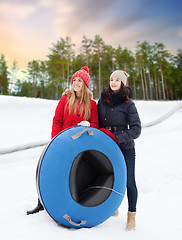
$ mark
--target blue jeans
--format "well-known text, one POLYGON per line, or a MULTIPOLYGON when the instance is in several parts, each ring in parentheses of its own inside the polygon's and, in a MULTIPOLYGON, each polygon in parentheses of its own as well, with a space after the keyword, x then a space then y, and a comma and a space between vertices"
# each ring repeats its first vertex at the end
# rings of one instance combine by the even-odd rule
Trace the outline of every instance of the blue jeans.
POLYGON ((135 180, 135 148, 131 148, 133 149, 121 149, 122 152, 124 156, 127 170, 127 188, 128 206, 128 211, 132 212, 136 212, 136 208, 138 193, 135 180))

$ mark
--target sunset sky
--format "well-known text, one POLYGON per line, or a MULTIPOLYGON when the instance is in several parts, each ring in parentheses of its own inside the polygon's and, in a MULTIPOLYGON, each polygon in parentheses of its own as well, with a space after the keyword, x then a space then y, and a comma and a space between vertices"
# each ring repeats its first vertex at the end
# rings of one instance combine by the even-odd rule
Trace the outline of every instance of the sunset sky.
POLYGON ((103 39, 105 43, 111 45, 116 48, 120 44, 122 48, 126 47, 131 50, 135 51, 137 41, 147 41, 151 44, 158 42, 162 42, 171 53, 175 55, 178 49, 182 49, 182 0, 0 0, 0 54, 4 54, 9 67, 12 67, 13 60, 17 60, 19 69, 24 70, 26 69, 28 61, 37 60, 46 60, 46 56, 49 52, 49 48, 52 48, 52 43, 56 43, 59 38, 69 36, 74 44, 76 44, 75 50, 78 51, 84 34, 88 38, 94 39, 95 34, 99 34, 103 39))

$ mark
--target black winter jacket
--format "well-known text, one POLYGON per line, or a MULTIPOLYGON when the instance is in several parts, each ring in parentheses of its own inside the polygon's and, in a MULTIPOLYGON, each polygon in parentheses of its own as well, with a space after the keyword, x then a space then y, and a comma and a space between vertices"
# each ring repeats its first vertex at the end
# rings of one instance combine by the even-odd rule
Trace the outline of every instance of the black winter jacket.
POLYGON ((129 149, 134 147, 134 139, 138 138, 141 132, 141 124, 139 116, 136 108, 134 102, 130 99, 128 103, 125 102, 127 98, 123 97, 123 96, 122 92, 112 94, 111 103, 111 105, 105 103, 104 100, 106 98, 106 94, 104 90, 101 95, 101 99, 99 99, 98 104, 98 110, 99 122, 100 128, 109 128, 109 129, 116 137, 119 145, 121 149, 129 149))

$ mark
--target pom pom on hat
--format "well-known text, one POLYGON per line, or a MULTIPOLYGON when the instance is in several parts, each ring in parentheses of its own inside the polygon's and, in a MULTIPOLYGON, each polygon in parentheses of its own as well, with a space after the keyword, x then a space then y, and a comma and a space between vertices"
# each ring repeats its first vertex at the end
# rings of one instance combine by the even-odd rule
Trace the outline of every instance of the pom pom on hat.
POLYGON ((76 77, 80 77, 85 83, 88 88, 89 88, 90 82, 89 68, 86 66, 82 67, 79 71, 75 72, 72 76, 72 80, 71 81, 73 84, 73 79, 76 77))
POLYGON ((126 72, 122 70, 118 70, 114 71, 110 76, 110 80, 112 78, 117 78, 121 81, 122 81, 125 86, 127 82, 127 78, 129 77, 129 74, 126 72))
POLYGON ((89 68, 86 66, 85 66, 81 68, 81 70, 85 70, 88 74, 89 72, 89 68))

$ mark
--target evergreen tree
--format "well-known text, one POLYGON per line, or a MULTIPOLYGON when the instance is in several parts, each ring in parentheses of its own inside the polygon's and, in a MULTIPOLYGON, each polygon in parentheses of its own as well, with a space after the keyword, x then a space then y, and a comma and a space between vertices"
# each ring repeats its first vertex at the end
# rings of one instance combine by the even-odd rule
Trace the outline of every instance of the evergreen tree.
POLYGON ((166 81, 165 80, 168 76, 168 71, 170 63, 169 62, 172 57, 170 53, 166 50, 164 44, 162 43, 155 43, 154 48, 155 52, 154 53, 155 59, 157 62, 159 69, 161 77, 161 81, 162 89, 163 98, 164 100, 168 99, 168 86, 166 81))
POLYGON ((104 45, 102 51, 102 66, 105 66, 103 67, 102 68, 101 91, 104 87, 108 86, 109 82, 109 77, 112 72, 114 67, 113 64, 114 64, 113 61, 115 50, 112 46, 108 45, 104 45))
POLYGON ((176 99, 182 99, 182 50, 180 49, 179 48, 177 55, 175 59, 176 65, 177 67, 174 69, 173 74, 174 83, 173 87, 173 91, 174 95, 173 98, 176 99))
POLYGON ((15 59, 13 62, 13 65, 10 72, 10 80, 9 84, 10 82, 9 87, 9 93, 11 96, 13 89, 14 91, 13 87, 14 89, 14 85, 16 81, 16 78, 18 77, 16 77, 18 69, 17 62, 15 59))
POLYGON ((137 42, 136 57, 136 65, 138 73, 140 76, 141 87, 140 87, 142 90, 142 97, 144 100, 147 99, 146 94, 145 86, 144 81, 143 66, 143 56, 142 49, 140 47, 140 42, 137 42))
POLYGON ((98 79, 98 93, 97 97, 100 97, 101 93, 101 65, 102 55, 104 44, 104 42, 100 35, 95 35, 95 38, 93 42, 93 46, 95 54, 93 55, 96 55, 98 60, 98 78, 97 77, 96 75, 96 82, 97 80, 98 79))
MULTIPOLYGON (((22 83, 21 82, 18 78, 15 83, 15 88, 14 86, 15 94, 16 96, 20 96, 21 95, 22 85, 22 83)), ((24 96, 23 94, 22 96, 24 96)), ((25 94, 25 96, 26 96, 26 95, 25 94)))
POLYGON ((182 98, 182 50, 178 50, 178 54, 175 57, 171 55, 162 43, 155 43, 154 45, 150 45, 147 41, 137 42, 136 50, 135 54, 127 48, 122 49, 120 44, 116 50, 111 46, 104 43, 104 41, 100 35, 96 35, 94 40, 89 39, 84 35, 81 44, 80 52, 76 55, 73 50, 74 45, 69 37, 61 38, 54 44, 50 50, 50 53, 45 61, 34 60, 29 62, 27 71, 28 79, 22 81, 16 79, 17 65, 16 60, 14 62, 9 74, 6 63, 4 54, 0 54, 0 94, 8 94, 8 85, 10 90, 9 93, 22 96, 37 97, 52 99, 60 99, 63 89, 70 87, 70 83, 71 75, 85 65, 89 67, 91 79, 90 87, 93 93, 94 98, 100 97, 101 91, 108 83, 109 77, 112 71, 119 69, 127 71, 130 75, 128 84, 132 89, 134 94, 134 98, 141 99, 172 100, 182 98), (15 88, 13 93, 13 85, 16 80, 15 88), (10 82, 7 75, 10 74, 10 82))
POLYGON ((85 56, 82 54, 78 54, 76 57, 75 54, 73 58, 72 59, 72 64, 71 68, 72 66, 71 72, 72 74, 77 71, 81 69, 81 66, 82 68, 85 64, 85 56))
POLYGON ((66 58, 67 68, 67 88, 69 88, 70 82, 69 83, 70 77, 70 64, 72 60, 74 53, 74 52, 72 48, 72 47, 76 45, 71 42, 71 38, 67 36, 66 38, 65 45, 66 58))
MULTIPOLYGON (((135 88, 135 84, 134 73, 133 71, 135 67, 135 60, 134 55, 131 51, 126 48, 122 50, 121 46, 119 45, 117 49, 116 48, 115 53, 116 65, 117 69, 121 69, 124 70, 129 73, 130 77, 133 81, 133 85, 134 87, 135 88)), ((128 83, 126 83, 130 86, 132 85, 128 83)), ((134 90, 135 92, 136 90, 134 89, 134 90)))
POLYGON ((4 54, 1 54, 0 57, 0 94, 2 94, 7 95, 8 93, 8 87, 9 83, 8 74, 8 69, 5 58, 4 54))
POLYGON ((46 97, 44 96, 45 94, 45 86, 48 82, 49 77, 48 74, 46 61, 41 61, 39 62, 40 72, 40 77, 39 75, 40 81, 40 97, 42 98, 46 97))
POLYGON ((86 66, 90 68, 90 60, 91 56, 92 48, 93 41, 91 39, 87 39, 87 38, 84 34, 83 38, 81 48, 85 57, 86 61, 86 66))
POLYGON ((32 97, 37 97, 37 86, 40 74, 39 60, 38 62, 38 60, 35 60, 28 62, 28 72, 27 70, 29 78, 32 82, 32 97))
MULTIPOLYGON (((67 87, 69 88, 70 69, 70 65, 73 54, 73 52, 72 48, 74 44, 71 43, 71 39, 67 36, 65 41, 62 37, 56 44, 53 44, 53 48, 50 48, 51 52, 48 56, 47 67, 48 65, 48 72, 50 77, 49 79, 50 83, 49 86, 56 87, 56 96, 54 97, 54 93, 52 97, 58 99, 61 96, 58 96, 59 88, 61 88, 60 90, 64 89, 67 87), (67 73, 67 84, 65 84, 65 73, 67 73)), ((54 92, 53 90, 52 93, 54 92)))
POLYGON ((49 76, 49 94, 53 93, 52 94, 51 98, 56 99, 57 99, 60 97, 58 96, 59 88, 65 80, 65 73, 66 59, 65 40, 62 38, 55 43, 51 44, 54 46, 50 49, 51 53, 46 57, 48 57, 47 64, 47 68, 49 76), (55 91, 54 89, 56 89, 56 93, 55 91), (52 87, 52 91, 51 89, 52 87))
POLYGON ((20 81, 19 83, 18 81, 17 86, 19 89, 19 96, 22 96, 31 97, 32 91, 32 83, 29 81, 23 81, 22 85, 20 81), (19 85, 20 83, 20 87, 19 85))

